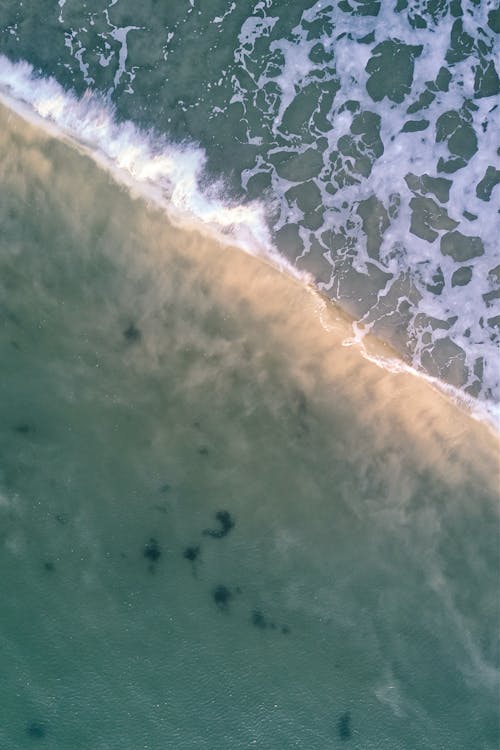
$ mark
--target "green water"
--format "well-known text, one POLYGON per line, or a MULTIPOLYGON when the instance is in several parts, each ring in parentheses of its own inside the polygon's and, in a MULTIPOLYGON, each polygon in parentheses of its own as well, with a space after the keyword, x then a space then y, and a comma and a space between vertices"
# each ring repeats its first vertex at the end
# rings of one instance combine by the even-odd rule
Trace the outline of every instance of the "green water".
POLYGON ((488 431, 412 376, 390 374, 363 360, 355 348, 340 345, 350 329, 334 310, 324 312, 312 294, 259 262, 185 228, 181 230, 119 188, 88 159, 2 110, 0 114, 0 316, 0 567, 2 571, 0 625, 0 747, 89 750, 287 748, 497 748, 498 739, 498 537, 496 440, 488 431))

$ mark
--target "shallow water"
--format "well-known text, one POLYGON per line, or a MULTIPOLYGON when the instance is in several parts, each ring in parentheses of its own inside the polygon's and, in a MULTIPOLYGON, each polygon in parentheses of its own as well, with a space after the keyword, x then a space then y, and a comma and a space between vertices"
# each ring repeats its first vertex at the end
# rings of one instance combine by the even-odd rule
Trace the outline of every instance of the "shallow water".
MULTIPOLYGON (((257 260, 185 226, 175 228, 161 212, 132 197, 86 157, 1 108, 0 286, 1 298, 0 566, 3 572, 0 623, 2 663, 0 739, 1 747, 99 748, 327 748, 498 747, 498 443, 491 431, 410 373, 391 373, 366 360, 349 340, 350 322, 306 287, 257 260)), ((386 351, 374 340, 368 343, 374 355, 386 351)))
POLYGON ((231 206, 232 231, 252 252, 261 249, 300 272, 308 272, 320 289, 360 322, 359 329, 375 331, 415 367, 465 391, 494 409, 499 399, 500 254, 498 250, 500 177, 499 49, 500 13, 495 0, 424 0, 420 2, 367 0, 255 0, 249 4, 227 0, 181 0, 159 3, 152 0, 39 0, 35 2, 3 0, 0 9, 0 89, 15 83, 15 96, 42 105, 43 114, 92 142, 96 123, 88 111, 96 102, 115 126, 99 130, 105 152, 164 186, 165 170, 159 170, 154 155, 176 152, 173 182, 180 186, 173 198, 190 212, 227 223, 231 206))

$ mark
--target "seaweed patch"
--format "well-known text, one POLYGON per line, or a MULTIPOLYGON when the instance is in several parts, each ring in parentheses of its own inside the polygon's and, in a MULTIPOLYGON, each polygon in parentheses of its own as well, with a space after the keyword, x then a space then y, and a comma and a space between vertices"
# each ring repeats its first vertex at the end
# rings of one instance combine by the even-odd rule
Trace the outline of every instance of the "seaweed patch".
POLYGON ((31 737, 35 739, 40 739, 44 738, 46 734, 46 730, 45 726, 41 723, 37 721, 32 721, 34 722, 29 723, 26 729, 27 734, 31 737))
POLYGON ((215 603, 220 610, 226 611, 233 596, 232 592, 225 585, 219 584, 213 591, 213 598, 215 603))
POLYGON ((161 555, 161 549, 159 544, 157 540, 151 537, 144 547, 143 556, 147 559, 153 564, 157 563, 161 555))
POLYGON ((200 546, 189 546, 185 548, 183 555, 184 558, 192 562, 196 561, 199 555, 200 551, 200 546))
MULTIPOLYGON (((266 618, 262 611, 256 609, 252 611, 250 620, 253 626, 259 629, 264 630, 268 628, 273 631, 277 629, 276 624, 272 621, 266 618)), ((289 634, 290 630, 289 626, 283 624, 280 628, 281 634, 289 634)))
POLYGON ((218 511, 215 515, 216 520, 219 522, 219 529, 205 529, 203 532, 204 535, 210 536, 214 538, 222 538, 228 534, 235 524, 229 512, 227 511, 218 511))
POLYGON ((305 394, 299 390, 295 395, 294 400, 294 404, 296 411, 296 416, 298 423, 298 429, 296 435, 297 438, 301 438, 309 433, 309 425, 307 421, 308 415, 308 406, 305 394))
POLYGON ((33 425, 24 422, 17 425, 13 428, 16 433, 23 435, 27 435, 32 434, 37 431, 36 430, 33 425))
POLYGON ((124 330, 123 335, 127 342, 132 343, 138 342, 141 338, 142 335, 140 330, 133 324, 135 323, 130 323, 128 327, 124 330))
POLYGON ((265 618, 263 614, 260 610, 253 610, 251 617, 251 621, 254 626, 260 629, 265 629, 268 627, 268 623, 265 618))
POLYGON ((339 737, 342 741, 350 740, 352 735, 351 728, 351 718, 349 712, 344 712, 340 717, 337 724, 337 729, 339 737))

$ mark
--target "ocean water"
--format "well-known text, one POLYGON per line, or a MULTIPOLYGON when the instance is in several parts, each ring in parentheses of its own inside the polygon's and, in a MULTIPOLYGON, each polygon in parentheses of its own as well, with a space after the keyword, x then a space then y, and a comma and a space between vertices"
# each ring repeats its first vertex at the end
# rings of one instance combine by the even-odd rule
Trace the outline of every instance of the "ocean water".
MULTIPOLYGON (((349 340, 351 322, 300 282, 194 228, 173 225, 159 208, 131 195, 87 155, 1 109, 1 282, 2 286, 0 495, 1 637, 0 747, 15 750, 39 745, 54 748, 319 748, 497 748, 499 736, 498 715, 498 442, 492 430, 410 372, 391 373, 366 358, 349 340)), ((385 354, 382 344, 367 340, 372 359, 385 354)))
POLYGON ((26 2, 3 0, 0 13, 0 86, 107 153, 109 159, 122 164, 125 143, 134 150, 133 168, 164 191, 174 182, 177 204, 232 231, 250 251, 263 253, 304 273, 357 321, 356 336, 372 331, 390 343, 407 363, 464 391, 494 408, 500 395, 498 357, 500 254, 498 249, 500 190, 498 75, 500 16, 495 0, 387 0, 308 1, 268 0, 240 3, 229 0, 178 0, 171 2, 120 0, 41 0, 26 2), (175 175, 170 165, 151 170, 151 156, 174 155, 175 175), (96 145, 96 108, 109 124, 96 145), (59 106, 46 106, 56 97, 59 106))
POLYGON ((258 3, 243 10, 234 3, 25 2, 0 5, 0 413, 0 668, 0 748, 68 750, 352 748, 380 750, 426 748, 495 750, 499 746, 500 624, 499 443, 491 418, 496 405, 495 293, 498 216, 495 44, 499 16, 492 3, 258 3))

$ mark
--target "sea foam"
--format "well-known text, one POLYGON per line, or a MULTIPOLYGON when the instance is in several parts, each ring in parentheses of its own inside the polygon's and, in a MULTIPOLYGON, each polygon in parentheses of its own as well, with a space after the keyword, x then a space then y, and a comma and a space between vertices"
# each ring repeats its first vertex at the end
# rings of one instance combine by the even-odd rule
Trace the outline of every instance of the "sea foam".
POLYGON ((368 4, 363 13, 347 3, 328 4, 319 0, 297 16, 299 20, 281 36, 271 33, 277 26, 277 8, 260 2, 242 29, 234 55, 239 70, 234 77, 234 101, 243 107, 248 129, 248 143, 263 143, 253 165, 242 171, 242 184, 250 188, 260 176, 267 179, 280 207, 273 229, 291 249, 289 257, 301 268, 317 269, 318 286, 368 328, 389 339, 413 366, 448 380, 487 401, 500 398, 498 359, 498 220, 499 185, 493 188, 489 201, 480 191, 481 181, 498 167, 498 139, 500 110, 495 96, 476 92, 478 72, 499 49, 488 21, 493 4, 465 2, 461 21, 447 7, 395 9, 393 3, 368 4), (407 81, 379 67, 384 47, 393 49, 394 65, 407 72, 407 81), (455 50, 453 43, 460 22, 472 38, 470 51, 455 50), (444 167, 456 152, 460 138, 471 152, 460 168, 444 167), (449 251, 457 237, 469 245, 463 259, 449 251), (421 180, 447 185, 448 194, 436 195, 421 180), (453 122, 455 142, 450 151, 444 133, 446 122, 453 122), (423 12, 426 23, 409 23, 411 14, 423 12), (300 171, 308 159, 311 166, 306 178, 300 171), (372 81, 384 82, 380 92, 372 81), (399 339, 398 327, 405 329, 399 339))
MULTIPOLYGON (((23 61, 14 63, 0 54, 0 101, 23 117, 43 126, 52 135, 68 139, 131 191, 165 211, 174 222, 210 232, 217 240, 234 245, 245 251, 269 262, 281 271, 312 287, 313 279, 309 273, 299 270, 280 254, 273 244, 266 219, 266 209, 258 200, 242 205, 233 205, 224 200, 224 185, 220 182, 211 183, 206 189, 202 188, 206 158, 204 150, 194 143, 171 144, 155 132, 142 130, 130 121, 117 121, 112 103, 106 97, 89 90, 80 98, 65 90, 54 78, 38 76, 30 64, 23 61)), ((483 403, 462 391, 403 362, 396 357, 382 357, 369 352, 362 341, 371 328, 353 323, 353 335, 344 345, 358 345, 363 356, 390 372, 409 372, 425 379, 477 418, 499 429, 500 414, 495 405, 483 403)), ((328 327, 320 313, 321 325, 328 327)), ((319 296, 320 308, 324 304, 319 296)))
POLYGON ((221 182, 213 182, 205 189, 201 188, 206 160, 204 151, 195 144, 185 142, 179 145, 172 145, 161 136, 151 131, 145 132, 129 121, 117 122, 111 101, 89 89, 80 99, 66 90, 54 79, 37 75, 32 66, 25 61, 14 63, 0 54, 0 99, 27 119, 39 118, 57 135, 69 138, 102 166, 111 171, 116 179, 166 211, 174 221, 193 224, 211 232, 221 241, 228 242, 269 261, 278 268, 304 281, 310 281, 309 275, 298 271, 276 251, 271 242, 263 205, 255 201, 244 205, 233 205, 223 199, 224 187, 221 182))

